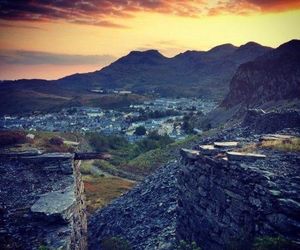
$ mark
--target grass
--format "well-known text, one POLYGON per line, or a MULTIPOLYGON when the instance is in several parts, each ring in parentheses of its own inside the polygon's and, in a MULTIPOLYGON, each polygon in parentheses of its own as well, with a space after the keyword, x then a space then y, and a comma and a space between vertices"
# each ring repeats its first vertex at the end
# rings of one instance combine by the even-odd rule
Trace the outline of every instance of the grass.
POLYGON ((164 148, 158 148, 144 153, 129 161, 128 164, 122 166, 122 168, 130 172, 133 172, 137 174, 146 175, 150 173, 156 169, 160 166, 175 158, 176 153, 180 148, 185 147, 199 140, 199 136, 194 135, 188 137, 184 140, 175 142, 168 145, 164 148))
POLYGON ((262 142, 258 143, 254 143, 246 145, 237 151, 240 151, 238 152, 251 153, 255 153, 261 149, 268 149, 281 151, 286 152, 300 152, 300 138, 296 136, 296 138, 287 139, 267 140, 263 140, 262 142))
POLYGON ((84 175, 91 175, 91 169, 93 165, 93 160, 87 160, 85 161, 81 161, 80 170, 81 174, 84 175))
POLYGON ((280 139, 272 141, 264 141, 261 143, 261 147, 263 148, 267 148, 281 151, 294 152, 300 152, 300 138, 296 137, 298 138, 284 139, 280 139))
POLYGON ((81 168, 83 175, 83 179, 85 186, 85 191, 87 203, 87 211, 91 214, 97 209, 105 206, 114 199, 118 197, 123 193, 131 189, 135 184, 135 182, 114 176, 107 176, 101 177, 93 176, 91 170, 92 166, 101 166, 101 170, 114 174, 118 170, 122 170, 133 174, 137 174, 144 176, 150 173, 163 164, 174 158, 175 152, 181 148, 198 140, 199 136, 190 136, 184 140, 172 143, 163 148, 158 148, 139 155, 132 160, 129 161, 128 164, 124 164, 116 166, 105 160, 87 161, 83 161, 81 168))
POLYGON ((8 145, 7 148, 12 151, 24 151, 33 149, 33 148, 41 150, 43 152, 48 152, 46 153, 55 152, 74 152, 74 151, 77 147, 78 146, 68 145, 63 143, 59 144, 51 143, 51 139, 56 138, 62 138, 62 142, 65 139, 72 140, 77 140, 77 135, 70 133, 49 132, 33 131, 20 131, 22 132, 14 131, 10 131, 6 133, 8 133, 12 134, 10 139, 14 139, 13 134, 20 133, 24 136, 25 140, 21 141, 17 141, 11 145, 8 145), (25 138, 27 134, 34 134, 34 139, 25 138))
MULTIPOLYGON (((135 184, 136 182, 125 179, 109 175, 104 174, 100 175, 94 172, 93 169, 98 168, 96 163, 100 160, 89 160, 87 161, 82 161, 81 164, 80 169, 82 177, 84 183, 86 199, 87 207, 88 214, 92 214, 96 209, 103 207, 114 199, 118 197, 123 193, 131 189, 135 184)), ((102 163, 109 164, 108 162, 101 160, 102 163)))
POLYGON ((86 200, 87 206, 87 210, 89 214, 93 213, 97 209, 103 207, 113 200, 129 190, 135 185, 135 182, 120 178, 112 176, 106 177, 94 177, 90 175, 84 175, 83 178, 85 190, 86 200))

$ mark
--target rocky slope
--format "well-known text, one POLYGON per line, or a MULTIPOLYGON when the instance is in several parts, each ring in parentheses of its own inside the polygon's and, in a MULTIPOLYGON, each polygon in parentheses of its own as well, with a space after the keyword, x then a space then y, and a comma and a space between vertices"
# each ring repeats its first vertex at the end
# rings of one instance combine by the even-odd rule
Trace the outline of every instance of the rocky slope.
POLYGON ((300 98, 300 40, 293 40, 284 44, 283 44, 276 49, 267 53, 253 61, 241 65, 234 76, 230 84, 230 90, 222 105, 223 107, 230 108, 237 105, 252 106, 258 106, 268 102, 276 102, 282 100, 289 100, 300 98))
POLYGON ((249 108, 261 108, 268 111, 277 110, 290 110, 291 114, 295 110, 300 110, 300 40, 293 40, 282 45, 275 49, 264 54, 253 61, 245 63, 240 66, 230 82, 229 92, 225 98, 217 108, 197 121, 199 127, 205 128, 209 125, 211 127, 216 127, 229 121, 234 122, 242 119, 249 108))
POLYGON ((90 219, 88 227, 89 229, 89 248, 94 250, 101 249, 101 242, 105 239, 113 237, 120 237, 130 242, 134 249, 143 249, 147 250, 158 249, 168 249, 176 240, 176 210, 178 206, 177 201, 178 194, 177 177, 180 165, 174 162, 160 169, 146 179, 132 190, 114 201, 105 208, 99 211, 90 219))
MULTIPOLYGON (((119 198, 103 209, 96 212, 89 222, 89 249, 101 249, 101 242, 105 239, 112 237, 120 237, 128 241, 132 249, 143 250, 163 249, 168 250, 175 249, 180 239, 189 242, 195 241, 203 250, 220 249, 225 249, 235 246, 239 249, 244 249, 245 241, 248 248, 254 238, 267 235, 280 235, 298 243, 300 239, 298 233, 300 226, 299 215, 299 178, 294 176, 299 176, 299 153, 287 153, 269 149, 257 148, 261 154, 266 155, 259 160, 250 160, 246 157, 238 160, 233 160, 226 158, 226 152, 243 148, 258 142, 261 136, 248 128, 238 126, 202 139, 198 144, 210 144, 217 141, 232 140, 238 138, 238 148, 214 148, 212 152, 199 151, 200 146, 196 145, 193 150, 183 151, 181 161, 167 164, 148 177, 131 191, 119 198)), ((300 131, 296 129, 280 132, 298 135, 300 131)), ((288 249, 300 249, 296 246, 288 249)))

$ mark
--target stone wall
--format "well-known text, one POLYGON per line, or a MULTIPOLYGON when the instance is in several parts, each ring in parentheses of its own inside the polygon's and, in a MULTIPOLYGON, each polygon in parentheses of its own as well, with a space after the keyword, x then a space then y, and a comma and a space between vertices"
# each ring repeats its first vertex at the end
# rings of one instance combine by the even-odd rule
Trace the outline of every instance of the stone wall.
POLYGON ((86 238, 87 230, 86 225, 85 204, 83 194, 83 185, 79 171, 79 162, 74 162, 74 156, 71 154, 62 154, 50 153, 52 154, 22 155, 14 154, 0 155, 0 172, 1 176, 0 189, 0 249, 38 249, 42 246, 46 246, 50 249, 72 249, 85 250, 87 243, 86 238))
POLYGON ((196 159, 183 159, 183 167, 178 176, 179 195, 177 233, 179 238, 189 241, 195 241, 204 249, 225 249, 237 244, 241 244, 239 250, 255 237, 263 235, 280 235, 299 243, 300 239, 300 198, 299 165, 300 159, 294 156, 289 159, 288 155, 280 157, 281 162, 273 160, 259 160, 255 162, 240 163, 214 159, 201 155, 196 159))

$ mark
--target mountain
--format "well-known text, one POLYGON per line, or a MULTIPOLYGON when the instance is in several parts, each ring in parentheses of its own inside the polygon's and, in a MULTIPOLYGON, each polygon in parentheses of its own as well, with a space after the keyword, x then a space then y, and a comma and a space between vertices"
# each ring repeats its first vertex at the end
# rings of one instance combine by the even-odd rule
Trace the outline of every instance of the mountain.
POLYGON ((300 40, 292 40, 259 57, 253 61, 245 63, 240 66, 232 79, 229 92, 221 106, 229 108, 238 105, 251 106, 249 107, 262 105, 269 102, 290 101, 294 99, 300 98, 300 40))
POLYGON ((3 98, 0 101, 0 113, 10 113, 46 109, 51 106, 60 105, 73 105, 73 103, 78 103, 78 97, 85 99, 85 95, 91 95, 90 90, 94 88, 112 89, 116 88, 130 90, 140 94, 154 92, 162 96, 190 96, 222 100, 228 91, 230 81, 235 72, 240 65, 266 53, 273 49, 251 42, 236 48, 231 44, 225 44, 215 47, 208 51, 187 51, 171 58, 165 57, 156 50, 140 51, 133 51, 100 70, 89 73, 71 75, 54 81, 32 80, 5 81, 0 84, 0 93, 3 98))
POLYGON ((134 51, 116 61, 110 65, 98 71, 90 73, 72 75, 59 80, 59 82, 66 88, 78 88, 82 89, 94 87, 109 88, 124 88, 142 93, 152 91, 154 91, 166 96, 175 96, 179 95, 194 96, 198 96, 221 99, 227 93, 230 80, 239 65, 260 56, 271 49, 255 43, 248 43, 240 47, 236 47, 231 44, 226 44, 218 46, 206 52, 202 51, 187 51, 172 58, 168 58, 162 55, 156 50, 150 50, 142 52, 134 51))

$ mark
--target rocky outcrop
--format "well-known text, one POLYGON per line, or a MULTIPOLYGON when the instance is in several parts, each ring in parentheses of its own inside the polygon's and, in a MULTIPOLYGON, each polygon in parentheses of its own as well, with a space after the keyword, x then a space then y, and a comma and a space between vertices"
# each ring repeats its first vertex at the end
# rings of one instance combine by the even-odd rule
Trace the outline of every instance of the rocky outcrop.
POLYGON ((241 104, 248 107, 256 107, 268 102, 276 102, 282 100, 286 100, 299 99, 300 93, 300 40, 293 40, 280 46, 276 49, 267 53, 253 61, 241 65, 231 80, 229 93, 223 102, 221 106, 228 108, 241 104))
POLYGON ((13 153, 0 155, 0 170, 1 174, 0 191, 0 249, 38 249, 43 246, 52 249, 71 249, 82 250, 86 249, 86 226, 85 203, 83 192, 83 185, 79 170, 79 162, 74 162, 74 156, 68 153, 60 154, 53 153, 49 154, 17 154, 13 153))

